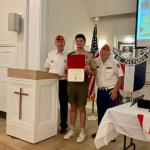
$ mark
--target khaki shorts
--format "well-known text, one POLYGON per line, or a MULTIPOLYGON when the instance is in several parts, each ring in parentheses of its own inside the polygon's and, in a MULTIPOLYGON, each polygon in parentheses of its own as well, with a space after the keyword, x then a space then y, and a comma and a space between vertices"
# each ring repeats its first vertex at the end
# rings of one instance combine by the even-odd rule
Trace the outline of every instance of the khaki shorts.
POLYGON ((88 87, 89 85, 87 81, 86 81, 82 83, 72 82, 68 82, 67 88, 68 96, 68 100, 70 104, 77 104, 83 106, 85 106, 87 103, 88 91, 88 87))

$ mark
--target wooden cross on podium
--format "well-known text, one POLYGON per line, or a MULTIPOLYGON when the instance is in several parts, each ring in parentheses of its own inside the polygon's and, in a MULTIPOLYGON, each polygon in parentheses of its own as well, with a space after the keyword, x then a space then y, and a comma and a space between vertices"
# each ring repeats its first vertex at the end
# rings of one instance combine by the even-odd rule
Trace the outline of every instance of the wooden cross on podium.
POLYGON ((23 88, 20 88, 20 92, 14 92, 15 94, 19 94, 19 118, 21 121, 22 117, 22 99, 23 95, 26 96, 30 95, 26 93, 23 93, 23 88))

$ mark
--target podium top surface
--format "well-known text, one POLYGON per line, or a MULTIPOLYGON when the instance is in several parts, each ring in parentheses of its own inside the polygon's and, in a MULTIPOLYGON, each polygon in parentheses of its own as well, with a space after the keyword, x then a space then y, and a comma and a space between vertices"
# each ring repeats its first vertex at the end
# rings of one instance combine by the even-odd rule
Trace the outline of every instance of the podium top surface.
POLYGON ((8 68, 7 76, 10 77, 15 78, 19 78, 30 79, 35 80, 50 79, 58 79, 59 77, 59 75, 57 74, 49 73, 42 71, 31 70, 19 69, 8 68))

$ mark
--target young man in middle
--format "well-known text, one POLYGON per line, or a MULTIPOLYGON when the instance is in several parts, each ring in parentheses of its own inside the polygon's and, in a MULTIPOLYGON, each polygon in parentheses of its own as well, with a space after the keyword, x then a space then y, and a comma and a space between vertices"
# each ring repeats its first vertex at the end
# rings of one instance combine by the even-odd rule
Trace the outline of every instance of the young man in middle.
POLYGON ((73 135, 74 137, 74 129, 77 116, 77 110, 79 107, 80 115, 80 125, 81 129, 78 139, 77 137, 77 142, 79 143, 84 141, 86 136, 85 131, 86 112, 86 107, 85 107, 87 103, 88 91, 89 84, 88 81, 88 76, 89 74, 96 75, 96 65, 93 58, 91 53, 85 51, 84 48, 86 41, 86 39, 84 35, 82 34, 77 34, 75 38, 76 47, 76 51, 70 53, 70 55, 85 55, 85 62, 86 64, 84 68, 85 73, 85 77, 84 82, 68 82, 68 90, 67 88, 68 94, 68 99, 71 106, 70 115, 70 124, 71 128, 64 137, 65 140, 70 139, 73 135))

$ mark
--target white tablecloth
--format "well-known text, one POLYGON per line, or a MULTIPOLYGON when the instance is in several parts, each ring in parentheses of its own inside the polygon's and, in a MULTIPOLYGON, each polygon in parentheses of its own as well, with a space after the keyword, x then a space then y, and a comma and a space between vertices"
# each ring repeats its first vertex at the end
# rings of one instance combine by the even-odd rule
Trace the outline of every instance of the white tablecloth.
POLYGON ((94 141, 96 148, 98 149, 105 145, 108 145, 109 142, 115 138, 120 134, 122 134, 132 138, 144 141, 150 141, 150 134, 147 134, 143 132, 137 116, 138 114, 142 114, 145 116, 150 118, 150 114, 149 110, 144 109, 140 108, 136 108, 138 107, 135 105, 131 107, 130 108, 131 103, 125 103, 127 104, 120 105, 116 107, 108 109, 105 114, 99 126, 97 134, 94 141))

